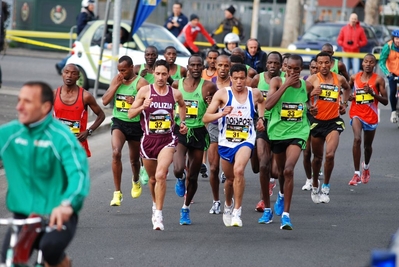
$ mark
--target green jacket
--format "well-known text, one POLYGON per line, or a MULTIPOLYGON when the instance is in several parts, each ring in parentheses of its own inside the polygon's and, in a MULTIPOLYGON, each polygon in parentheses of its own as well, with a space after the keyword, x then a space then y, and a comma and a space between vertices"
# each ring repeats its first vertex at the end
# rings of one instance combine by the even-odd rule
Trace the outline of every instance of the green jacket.
POLYGON ((27 126, 15 121, 0 126, 0 157, 3 161, 8 185, 6 200, 7 208, 12 212, 27 215, 34 213, 41 215, 47 215, 51 214, 52 209, 60 205, 62 201, 68 201, 76 214, 82 208, 84 199, 89 194, 89 169, 86 153, 76 138, 67 127, 49 114, 41 121, 27 126))

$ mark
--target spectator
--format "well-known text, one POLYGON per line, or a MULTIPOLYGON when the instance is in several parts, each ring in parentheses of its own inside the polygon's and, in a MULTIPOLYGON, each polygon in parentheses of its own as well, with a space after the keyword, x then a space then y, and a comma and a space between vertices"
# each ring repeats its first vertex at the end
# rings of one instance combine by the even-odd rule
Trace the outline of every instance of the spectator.
POLYGON ((217 49, 218 48, 215 41, 209 34, 203 26, 199 21, 199 17, 195 14, 191 14, 190 18, 190 22, 186 25, 178 37, 179 41, 181 41, 183 44, 192 54, 199 53, 199 48, 193 43, 196 41, 197 35, 201 32, 208 41, 213 47, 217 49))
POLYGON ((230 33, 226 35, 224 39, 225 48, 222 50, 221 54, 229 56, 231 56, 232 52, 233 49, 239 46, 240 39, 238 35, 234 33, 230 33))
POLYGON ((387 76, 390 90, 389 97, 391 108, 391 117, 390 119, 391 123, 396 123, 398 120, 396 112, 397 99, 396 97, 397 87, 398 81, 396 77, 399 77, 399 62, 397 59, 399 56, 399 30, 394 30, 392 33, 392 40, 384 45, 380 55, 379 65, 383 73, 387 76))
POLYGON ((252 38, 247 41, 246 47, 246 51, 245 64, 248 65, 257 71, 257 73, 260 73, 265 71, 266 61, 266 57, 267 57, 266 53, 262 51, 259 43, 256 39, 252 38))
POLYGON ((168 29, 171 33, 177 37, 188 22, 188 18, 182 13, 181 12, 182 8, 182 4, 178 2, 177 2, 173 4, 173 14, 169 16, 165 23, 164 27, 168 29))
POLYGON ((240 40, 243 40, 245 36, 244 35, 243 27, 241 22, 235 17, 234 16, 236 10, 233 5, 230 5, 225 11, 225 19, 222 21, 217 29, 213 31, 212 36, 213 38, 213 35, 217 35, 223 33, 223 38, 229 33, 233 33, 237 34, 240 38, 240 40))
MULTIPOLYGON (((79 35, 83 29, 84 29, 88 22, 99 18, 95 16, 94 12, 94 0, 82 0, 81 4, 82 8, 80 13, 77 18, 77 35, 79 35)), ((68 54, 68 56, 63 59, 55 65, 58 74, 60 75, 62 74, 62 70, 65 66, 67 61, 70 57, 72 55, 68 54)))
MULTIPOLYGON (((342 28, 338 36, 337 41, 338 45, 341 46, 344 52, 356 53, 360 53, 360 48, 367 44, 367 38, 365 34, 364 30, 360 25, 357 14, 353 13, 350 16, 349 23, 342 28)), ((360 68, 360 58, 347 58, 343 57, 343 61, 347 69, 349 74, 350 69, 352 69, 352 74, 358 73, 360 68)))
MULTIPOLYGON (((10 14, 8 9, 8 5, 6 2, 2 1, 0 23, 0 51, 4 50, 5 40, 5 22, 8 18, 10 14)), ((0 87, 1 89, 2 81, 2 77, 1 66, 0 68, 0 87)))

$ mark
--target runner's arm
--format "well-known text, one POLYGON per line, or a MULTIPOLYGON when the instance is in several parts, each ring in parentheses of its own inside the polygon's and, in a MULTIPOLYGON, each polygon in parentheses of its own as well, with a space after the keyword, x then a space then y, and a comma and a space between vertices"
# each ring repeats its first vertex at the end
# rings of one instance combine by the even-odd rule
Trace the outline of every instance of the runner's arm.
POLYGON ((203 118, 203 122, 205 123, 209 123, 218 119, 224 116, 223 112, 217 112, 219 107, 223 104, 222 97, 223 93, 224 95, 226 94, 226 90, 224 89, 219 89, 214 95, 211 102, 206 111, 203 118))
MULTIPOLYGON (((104 121, 105 117, 105 113, 97 103, 96 99, 94 98, 92 94, 85 90, 84 93, 83 97, 84 99, 84 103, 90 107, 90 108, 96 115, 97 116, 94 122, 90 127, 90 128, 86 130, 87 134, 84 138, 85 140, 89 134, 89 129, 93 131, 95 131, 101 124, 104 121)), ((81 141, 79 137, 78 135, 79 142, 80 141, 81 141)))
POLYGON ((142 87, 138 92, 132 105, 129 109, 128 111, 128 115, 129 119, 136 117, 141 111, 148 107, 151 102, 151 98, 146 100, 145 96, 148 95, 149 88, 148 84, 147 86, 142 87), (143 102, 148 101, 145 103, 143 102))
POLYGON ((107 105, 113 100, 115 93, 120 85, 122 84, 123 80, 124 79, 122 74, 120 73, 118 73, 113 79, 109 87, 105 93, 102 98, 103 104, 105 106, 107 105))
POLYGON ((381 103, 386 106, 388 104, 388 100, 385 84, 385 79, 380 76, 379 76, 376 81, 376 87, 379 93, 380 94, 375 94, 374 97, 375 98, 381 103))

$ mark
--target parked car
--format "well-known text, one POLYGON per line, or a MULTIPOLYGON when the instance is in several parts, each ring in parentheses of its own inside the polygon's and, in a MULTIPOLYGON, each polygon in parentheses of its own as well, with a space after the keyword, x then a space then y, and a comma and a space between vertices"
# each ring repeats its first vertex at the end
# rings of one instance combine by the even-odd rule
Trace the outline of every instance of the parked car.
POLYGON ((386 25, 377 24, 379 25, 372 25, 373 28, 376 35, 379 40, 380 45, 382 45, 391 40, 391 30, 390 32, 386 25))
MULTIPOLYGON (((289 45, 288 48, 294 52, 295 50, 300 49, 311 51, 321 51, 322 46, 326 43, 333 45, 334 51, 342 51, 342 49, 337 43, 337 38, 342 27, 348 23, 346 22, 320 22, 311 26, 303 35, 299 37, 297 42, 289 45)), ((379 47, 380 43, 374 32, 373 28, 367 24, 361 23, 361 25, 364 29, 368 41, 367 45, 360 49, 361 52, 371 53, 374 47, 379 47)), ((305 55, 301 55, 303 59, 305 68, 308 68, 311 60, 315 55, 307 55, 303 54, 305 55)))
MULTIPOLYGON (((119 56, 127 55, 132 58, 135 65, 145 63, 144 54, 145 48, 151 45, 157 47, 159 54, 159 59, 163 58, 164 49, 169 46, 174 46, 177 51, 177 55, 176 64, 187 66, 188 60, 190 53, 181 43, 176 37, 163 27, 158 25, 148 23, 144 23, 133 36, 132 41, 124 42, 123 46, 119 49, 119 56)), ((67 64, 72 63, 78 66, 80 70, 80 77, 78 84, 84 88, 90 88, 94 86, 95 81, 97 74, 100 51, 100 44, 104 29, 104 20, 98 20, 89 23, 74 42, 73 47, 72 56, 68 59, 67 64)), ((111 79, 111 61, 112 51, 108 49, 104 49, 99 81, 99 88, 107 89, 111 79)), ((127 36, 130 31, 130 21, 122 21, 121 28, 127 36)), ((106 30, 112 32, 113 25, 113 21, 108 21, 106 30)))

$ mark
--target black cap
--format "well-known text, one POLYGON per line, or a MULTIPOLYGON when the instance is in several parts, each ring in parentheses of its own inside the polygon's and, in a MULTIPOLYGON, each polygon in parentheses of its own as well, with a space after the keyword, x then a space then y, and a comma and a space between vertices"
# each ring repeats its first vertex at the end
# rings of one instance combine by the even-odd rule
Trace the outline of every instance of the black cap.
POLYGON ((231 5, 225 10, 229 11, 233 16, 236 10, 233 5, 231 5))
POLYGON ((199 19, 198 15, 194 14, 191 14, 190 17, 190 21, 197 19, 199 19))

